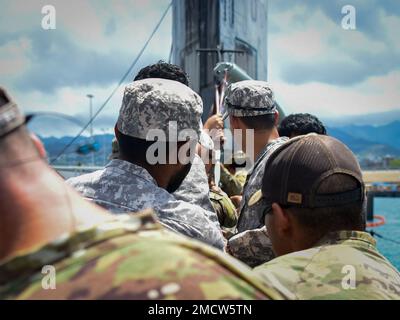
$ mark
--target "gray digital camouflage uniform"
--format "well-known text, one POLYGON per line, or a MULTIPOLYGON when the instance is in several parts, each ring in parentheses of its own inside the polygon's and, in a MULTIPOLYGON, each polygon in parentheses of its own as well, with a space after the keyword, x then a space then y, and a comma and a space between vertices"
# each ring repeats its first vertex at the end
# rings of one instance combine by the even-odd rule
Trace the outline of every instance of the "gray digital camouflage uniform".
MULTIPOLYGON (((207 177, 204 164, 200 157, 196 154, 193 159, 191 168, 189 172, 183 181, 180 187, 173 193, 176 199, 189 202, 198 205, 204 209, 210 211, 214 211, 213 207, 210 200, 209 189, 207 177)), ((118 142, 115 137, 112 142, 112 153, 109 158, 109 160, 118 159, 119 155, 119 149, 118 142)))
POLYGON ((254 80, 244 80, 246 81, 241 81, 231 84, 228 88, 225 95, 225 102, 228 114, 238 117, 244 117, 271 114, 275 113, 276 109, 273 92, 267 82, 254 80))
MULTIPOLYGON (((113 159, 104 169, 69 180, 68 183, 87 198, 115 213, 138 211, 148 208, 153 208, 162 223, 172 229, 183 234, 207 243, 221 249, 224 247, 224 241, 217 217, 215 212, 208 211, 200 207, 185 201, 179 200, 163 188, 158 187, 157 182, 144 168, 126 161, 113 159)), ((190 88, 178 82, 164 79, 146 79, 132 82, 126 86, 117 124, 117 128, 120 133, 137 139, 173 143, 177 141, 187 141, 189 137, 194 146, 202 133, 201 118, 203 107, 201 98, 190 88)), ((148 163, 153 163, 148 157, 147 149, 146 156, 148 163)), ((170 154, 163 155, 170 160, 170 154)), ((172 159, 178 161, 182 159, 172 159)))
POLYGON ((159 141, 187 141, 187 136, 178 134, 186 132, 185 130, 194 131, 199 136, 201 133, 201 118, 203 110, 203 105, 200 96, 188 87, 176 81, 152 78, 133 82, 126 86, 117 124, 118 130, 122 133, 129 136, 145 140, 156 141, 155 137, 148 135, 152 133, 164 132, 165 137, 158 136, 159 141), (174 121, 176 126, 171 126, 169 122, 174 121))
POLYGON ((280 146, 288 140, 286 137, 281 137, 268 144, 257 159, 253 167, 248 174, 243 190, 242 200, 240 205, 238 222, 237 226, 238 234, 228 240, 228 250, 230 254, 252 267, 259 265, 274 258, 274 254, 272 250, 271 242, 267 235, 262 218, 264 206, 262 202, 253 203, 252 199, 261 188, 265 165, 270 155, 280 146))
MULTIPOLYGON (((196 154, 193 160, 191 169, 188 174, 185 178, 180 186, 173 194, 176 199, 188 202, 192 204, 197 205, 209 211, 214 212, 214 209, 211 203, 210 198, 209 188, 207 176, 204 163, 200 157, 196 154)), ((213 221, 215 220, 214 214, 212 217, 213 221)))
MULTIPOLYGON (((264 223, 261 221, 263 212, 263 204, 251 200, 261 188, 265 165, 269 157, 278 147, 286 142, 289 138, 283 137, 274 140, 267 144, 256 158, 252 169, 248 172, 239 209, 239 215, 237 227, 238 234, 229 239, 227 251, 240 260, 253 267, 270 260, 274 257, 269 239, 263 227, 264 223)), ((236 117, 252 117, 269 114, 275 114, 276 108, 273 92, 267 82, 261 81, 249 80, 235 83, 230 86, 227 91, 225 100, 227 109, 227 113, 236 117)))
POLYGON ((150 208, 154 209, 160 221, 171 229, 190 237, 194 238, 222 249, 224 245, 224 241, 215 212, 205 210, 200 207, 181 200, 177 200, 174 196, 164 189, 159 187, 153 177, 143 168, 134 164, 118 159, 114 159, 103 169, 87 174, 67 180, 67 182, 85 197, 110 211, 114 213, 122 213, 135 212, 150 208))
POLYGON ((255 267, 268 261, 272 260, 275 256, 272 250, 272 245, 267 233, 266 227, 249 230, 247 230, 237 234, 230 237, 226 248, 226 252, 244 262, 251 267, 255 267))
POLYGON ((239 232, 259 228, 265 224, 261 221, 263 212, 261 208, 263 207, 262 203, 251 204, 250 202, 251 198, 257 191, 261 189, 263 176, 265 168, 265 165, 270 155, 280 146, 289 140, 287 137, 282 137, 274 140, 265 146, 255 161, 253 168, 248 172, 246 182, 243 188, 243 195, 239 210, 239 218, 237 228, 239 232))

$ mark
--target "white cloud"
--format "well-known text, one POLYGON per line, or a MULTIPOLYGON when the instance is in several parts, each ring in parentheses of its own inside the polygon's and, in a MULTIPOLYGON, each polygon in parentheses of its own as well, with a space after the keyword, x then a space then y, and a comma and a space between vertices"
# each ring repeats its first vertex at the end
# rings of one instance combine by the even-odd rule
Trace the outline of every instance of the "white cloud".
MULTIPOLYGON (((383 64, 388 62, 374 60, 361 62, 359 57, 391 56, 387 54, 400 55, 400 44, 397 31, 400 27, 400 20, 398 16, 389 15, 380 10, 379 18, 385 28, 384 33, 388 36, 380 38, 372 37, 358 30, 348 31, 341 29, 340 14, 335 22, 319 9, 308 11, 306 6, 297 5, 284 11, 279 11, 270 17, 273 26, 278 26, 277 31, 269 35, 269 80, 274 87, 279 103, 285 108, 287 113, 308 112, 324 117, 339 116, 387 111, 400 108, 400 71, 397 65, 387 73, 383 72, 375 77, 372 72, 372 66, 383 64), (359 71, 362 80, 351 85, 336 85, 325 82, 308 81, 304 83, 292 84, 287 77, 295 72, 291 68, 304 65, 311 66, 320 65, 333 72, 341 72, 342 70, 329 69, 329 65, 350 66, 358 66, 354 70, 359 71)), ((309 70, 315 74, 320 75, 325 70, 309 70)), ((307 72, 307 67, 300 70, 307 72)), ((329 80, 329 74, 324 78, 329 80)), ((362 15, 356 18, 362 19, 362 15)))
MULTIPOLYGON (((366 71, 366 77, 360 82, 347 87, 318 82, 311 82, 297 85, 289 84, 287 79, 283 79, 282 74, 288 67, 306 63, 328 65, 333 63, 352 64, 359 64, 358 57, 389 52, 400 54, 400 42, 397 34, 400 29, 400 17, 383 13, 378 14, 386 36, 381 38, 371 37, 359 30, 353 31, 344 31, 340 25, 340 11, 336 22, 329 18, 319 9, 312 10, 300 4, 269 16, 271 24, 277 26, 280 31, 269 34, 269 80, 274 85, 279 102, 290 112, 312 112, 319 116, 345 115, 375 112, 399 108, 400 94, 400 72, 395 70, 385 75, 373 76, 366 71)), ((170 0, 133 0, 97 1, 86 0, 74 1, 51 1, 57 11, 57 30, 42 32, 58 32, 67 34, 69 39, 82 48, 93 50, 97 53, 105 54, 124 53, 134 58, 155 26, 170 0)), ((53 111, 80 116, 84 123, 88 118, 88 101, 85 94, 90 93, 95 94, 94 105, 96 110, 114 87, 116 83, 103 86, 98 85, 74 87, 68 84, 55 90, 53 94, 36 91, 27 92, 16 89, 15 79, 23 76, 35 61, 30 60, 31 41, 27 36, 32 30, 41 29, 41 7, 49 2, 44 0, 21 1, 23 0, 7 1, 6 5, 0 1, 2 8, 0 23, 0 34, 7 35, 19 34, 19 38, 7 39, 0 47, 0 74, 2 84, 9 88, 19 104, 27 111, 53 111)), ((162 59, 167 59, 170 52, 172 15, 170 11, 163 24, 137 65, 142 67, 146 57, 153 56, 162 59)), ((122 88, 110 102, 102 114, 116 119, 122 98, 122 88)))
MULTIPOLYGON (((155 0, 151 1, 139 0, 93 1, 94 0, 66 1, 56 0, 51 2, 56 10, 57 30, 42 30, 41 25, 41 9, 47 2, 42 0, 28 1, 15 0, 11 5, 3 5, 0 22, 0 41, 3 40, 3 44, 0 48, 0 64, 8 66, 7 71, 12 67, 23 65, 21 55, 31 60, 31 65, 39 65, 43 63, 37 55, 30 55, 21 49, 15 57, 11 57, 10 48, 16 44, 34 36, 36 52, 41 48, 37 45, 45 46, 56 38, 67 40, 77 48, 76 52, 93 52, 99 57, 122 56, 122 60, 131 57, 129 62, 134 60, 153 30, 170 1, 165 0, 155 0), (110 24, 112 32, 108 31, 110 24)), ((167 60, 169 56, 171 43, 171 10, 153 39, 149 44, 144 56, 150 55, 159 59, 167 60)), ((28 73, 28 69, 19 67, 13 72, 14 78, 2 80, 3 84, 10 86, 17 77, 24 78, 24 70, 28 73)), ((54 48, 57 56, 68 55, 68 51, 63 53, 62 48, 54 48)), ((46 53, 46 59, 51 58, 51 51, 46 53)))
POLYGON ((31 49, 31 44, 29 39, 25 38, 21 38, 19 39, 10 41, 0 47, 0 76, 8 79, 12 79, 18 74, 23 73, 30 65, 30 61, 28 56, 31 49))
POLYGON ((399 104, 400 98, 400 71, 395 71, 387 75, 376 77, 372 77, 354 87, 344 88, 321 83, 310 83, 298 85, 294 85, 279 81, 275 81, 273 85, 278 102, 282 105, 287 113, 294 113, 305 112, 312 113, 318 116, 325 117, 364 114, 387 111, 400 108, 399 104))
MULTIPOLYGON (((279 24, 280 28, 279 32, 272 33, 269 38, 269 63, 270 79, 272 80, 281 78, 283 70, 289 65, 293 65, 305 63, 315 63, 332 64, 333 62, 353 64, 358 64, 357 57, 367 54, 380 54, 389 49, 387 43, 382 39, 378 40, 370 38, 359 30, 346 30, 342 29, 339 18, 336 23, 326 16, 326 14, 319 9, 312 11, 307 11, 306 6, 299 5, 292 8, 288 11, 277 13, 270 17, 274 25, 279 24)), ((399 21, 395 19, 390 19, 386 21, 395 27, 399 21)), ((389 30, 392 35, 395 33, 393 29, 389 30)), ((380 19, 386 19, 385 15, 380 19)))
MULTIPOLYGON (((94 95, 93 105, 95 112, 116 86, 116 82, 105 85, 89 85, 77 86, 72 83, 57 88, 52 92, 33 90, 25 90, 17 85, 17 80, 25 77, 31 66, 37 62, 32 56, 32 41, 27 35, 36 30, 43 34, 44 42, 48 31, 54 35, 67 35, 68 39, 84 50, 89 50, 101 54, 114 54, 118 52, 132 57, 132 62, 147 39, 169 3, 169 0, 117 0, 112 2, 83 0, 77 1, 52 1, 52 5, 56 8, 57 29, 49 31, 41 30, 41 8, 49 2, 44 0, 26 1, 17 0, 2 6, 3 10, 0 18, 1 34, 5 37, 0 48, 0 71, 1 83, 7 87, 13 97, 25 112, 58 112, 77 117, 83 124, 89 120, 89 101, 85 94, 90 93, 94 95), (107 31, 107 25, 113 25, 111 29, 107 31)), ((170 11, 142 57, 138 62, 134 71, 142 67, 145 62, 162 59, 167 60, 170 51, 171 37, 172 12, 170 11)), ((116 93, 101 113, 100 121, 94 122, 95 129, 112 131, 113 121, 117 118, 122 99, 123 91, 123 85, 116 93), (110 126, 105 128, 106 124, 110 126)), ((79 127, 73 125, 61 125, 62 119, 54 119, 54 128, 50 131, 47 124, 45 132, 41 132, 40 127, 41 118, 36 118, 34 127, 42 134, 68 135, 77 133, 79 127), (68 128, 68 132, 60 132, 59 127, 63 130, 68 128)), ((54 50, 59 48, 49 47, 48 51, 54 50)), ((127 80, 131 79, 132 73, 127 80)), ((63 77, 62 72, 59 77, 63 77)))
MULTIPOLYGON (((25 93, 11 89, 10 94, 22 109, 25 113, 46 112, 54 112, 66 114, 74 117, 83 124, 86 124, 89 119, 89 101, 85 94, 90 93, 94 95, 93 102, 93 112, 97 111, 117 84, 113 84, 105 87, 93 86, 75 88, 65 87, 57 90, 51 95, 46 94, 39 91, 33 91, 25 93)), ((117 119, 123 95, 123 85, 115 94, 101 113, 101 117, 106 118, 111 120, 107 127, 103 123, 98 125, 94 122, 95 132, 101 132, 102 128, 112 132, 113 128, 113 122, 117 119)), ((46 128, 46 132, 40 131, 40 124, 41 118, 39 117, 33 121, 36 121, 35 128, 39 128, 37 133, 41 135, 51 135, 55 134, 60 135, 57 126, 70 124, 70 129, 62 135, 69 135, 76 134, 80 128, 72 123, 69 123, 62 119, 54 119, 54 129, 46 128)))

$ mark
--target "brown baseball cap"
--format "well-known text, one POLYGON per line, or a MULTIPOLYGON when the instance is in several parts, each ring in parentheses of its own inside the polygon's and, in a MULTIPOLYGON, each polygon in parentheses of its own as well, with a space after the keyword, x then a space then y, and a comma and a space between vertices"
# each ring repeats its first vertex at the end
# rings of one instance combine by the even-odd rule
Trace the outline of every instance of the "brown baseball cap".
POLYGON ((340 206, 365 200, 365 188, 360 167, 356 157, 345 144, 332 137, 313 133, 307 135, 299 136, 290 140, 279 148, 271 155, 266 164, 266 169, 263 178, 262 188, 260 196, 268 208, 275 202, 285 206, 292 206, 306 208, 316 208, 340 206), (320 193, 319 188, 324 181, 334 175, 352 177, 358 186, 352 190, 344 190, 340 193, 340 186, 336 186, 334 193, 320 193))

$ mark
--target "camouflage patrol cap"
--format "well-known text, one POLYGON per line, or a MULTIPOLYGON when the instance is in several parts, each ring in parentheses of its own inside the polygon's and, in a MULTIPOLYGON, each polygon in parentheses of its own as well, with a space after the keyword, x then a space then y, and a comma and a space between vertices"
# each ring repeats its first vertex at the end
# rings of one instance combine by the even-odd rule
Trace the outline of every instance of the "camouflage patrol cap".
POLYGON ((340 206, 363 201, 365 197, 365 189, 359 164, 355 156, 345 144, 332 137, 312 133, 307 135, 299 136, 290 140, 278 148, 267 161, 262 186, 262 197, 266 206, 270 206, 274 202, 284 205, 305 208, 319 208, 340 206), (325 193, 319 192, 321 184, 334 175, 338 176, 339 181, 345 176, 353 178, 357 185, 352 190, 348 190, 339 182, 335 184, 335 192, 325 193))
POLYGON ((254 80, 246 80, 231 84, 228 88, 225 97, 225 104, 227 111, 223 117, 224 119, 230 114, 237 117, 260 116, 258 115, 275 114, 276 108, 273 92, 270 86, 267 82, 254 80))
POLYGON ((23 115, 15 102, 13 102, 11 98, 7 92, 3 87, 0 87, 0 137, 4 136, 25 123, 25 119, 24 115, 23 115))
POLYGON ((200 96, 188 87, 176 81, 156 78, 151 78, 132 82, 126 86, 117 124, 118 130, 125 135, 145 140, 153 141, 157 139, 153 136, 156 132, 151 130, 163 131, 165 137, 156 137, 161 141, 183 141, 187 140, 182 131, 186 132, 189 128, 198 138, 201 133, 201 117, 203 109, 203 105, 200 96))

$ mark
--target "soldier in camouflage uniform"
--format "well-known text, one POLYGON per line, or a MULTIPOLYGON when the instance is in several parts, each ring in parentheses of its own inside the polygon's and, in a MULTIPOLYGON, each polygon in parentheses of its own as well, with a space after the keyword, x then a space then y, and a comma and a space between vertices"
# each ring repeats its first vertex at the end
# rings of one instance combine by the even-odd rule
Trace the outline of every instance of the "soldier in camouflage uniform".
POLYGON ((0 190, 0 287, 0 299, 281 299, 287 297, 273 288, 272 284, 263 284, 259 277, 245 266, 211 247, 168 231, 155 221, 155 216, 148 212, 131 215, 112 215, 84 200, 71 188, 66 185, 60 176, 51 169, 35 147, 24 125, 25 121, 17 106, 0 87, 0 190))
POLYGON ((334 138, 321 135, 311 134, 293 139, 285 145, 281 147, 269 158, 263 180, 262 190, 258 202, 264 206, 265 222, 277 258, 254 269, 266 279, 275 279, 297 299, 400 299, 400 273, 385 257, 378 252, 375 241, 370 234, 365 232, 365 214, 364 210, 365 190, 360 167, 356 158, 344 144, 334 138))
MULTIPOLYGON (((225 98, 225 104, 227 111, 224 117, 229 116, 231 129, 254 129, 254 154, 255 158, 253 167, 249 171, 243 189, 243 194, 239 209, 239 215, 237 229, 239 234, 230 240, 229 247, 229 252, 233 255, 251 266, 255 266, 255 261, 252 257, 254 252, 258 252, 257 259, 257 264, 268 261, 274 257, 272 249, 265 246, 259 246, 259 244, 265 244, 269 242, 266 233, 263 229, 262 216, 262 212, 259 204, 252 201, 252 199, 256 193, 261 187, 261 181, 267 159, 278 147, 286 142, 289 138, 279 138, 276 127, 279 118, 274 99, 273 93, 268 83, 263 81, 248 80, 235 83, 228 87, 225 98), (248 230, 256 230, 251 232, 244 232, 248 230)), ((248 157, 251 155, 251 150, 244 150, 248 157)), ((242 138, 246 138, 246 134, 242 133, 242 138)), ((242 146, 245 147, 246 143, 242 141, 242 146)))
MULTIPOLYGON (((206 171, 205 170, 205 166, 203 162, 200 157, 196 154, 189 172, 177 190, 173 194, 176 199, 186 201, 199 206, 209 211, 215 211, 210 201, 210 197, 206 171)), ((112 142, 112 153, 109 160, 118 159, 119 151, 118 142, 115 137, 112 142)))
POLYGON ((178 82, 164 79, 146 79, 134 82, 126 86, 120 114, 115 129, 120 151, 120 157, 111 161, 104 169, 68 180, 67 182, 82 194, 86 198, 115 213, 123 213, 142 210, 148 208, 154 209, 160 221, 171 229, 193 238, 200 240, 221 249, 225 246, 216 214, 191 203, 177 198, 172 194, 179 186, 190 170, 193 150, 198 140, 199 135, 204 134, 201 130, 202 101, 200 97, 188 87, 178 82), (179 150, 189 145, 190 155, 182 154, 179 150), (158 148, 159 158, 149 159, 156 154, 154 146, 158 148), (177 159, 178 155, 185 159, 177 159), (161 163, 165 156, 165 164, 161 163), (182 164, 185 160, 189 164, 182 164))
POLYGON ((187 239, 165 230, 154 219, 152 213, 142 213, 134 216, 122 215, 104 223, 78 232, 50 243, 37 250, 13 257, 5 261, 0 261, 0 299, 133 299, 137 300, 152 299, 216 299, 282 299, 286 297, 262 281, 243 265, 220 252, 198 242, 187 239), (41 272, 42 268, 49 265, 55 268, 55 290, 43 288, 43 280, 46 284, 46 275, 41 272))
MULTIPOLYGON (((214 211, 210 198, 207 176, 204 163, 199 156, 195 155, 189 172, 177 190, 173 193, 176 199, 188 202, 199 206, 208 211, 214 211)), ((183 69, 176 65, 162 61, 147 66, 141 69, 135 77, 134 81, 142 80, 152 78, 158 78, 177 81, 189 87, 190 80, 187 74, 183 69)), ((200 135, 199 144, 208 149, 213 149, 213 141, 206 132, 200 135)))

